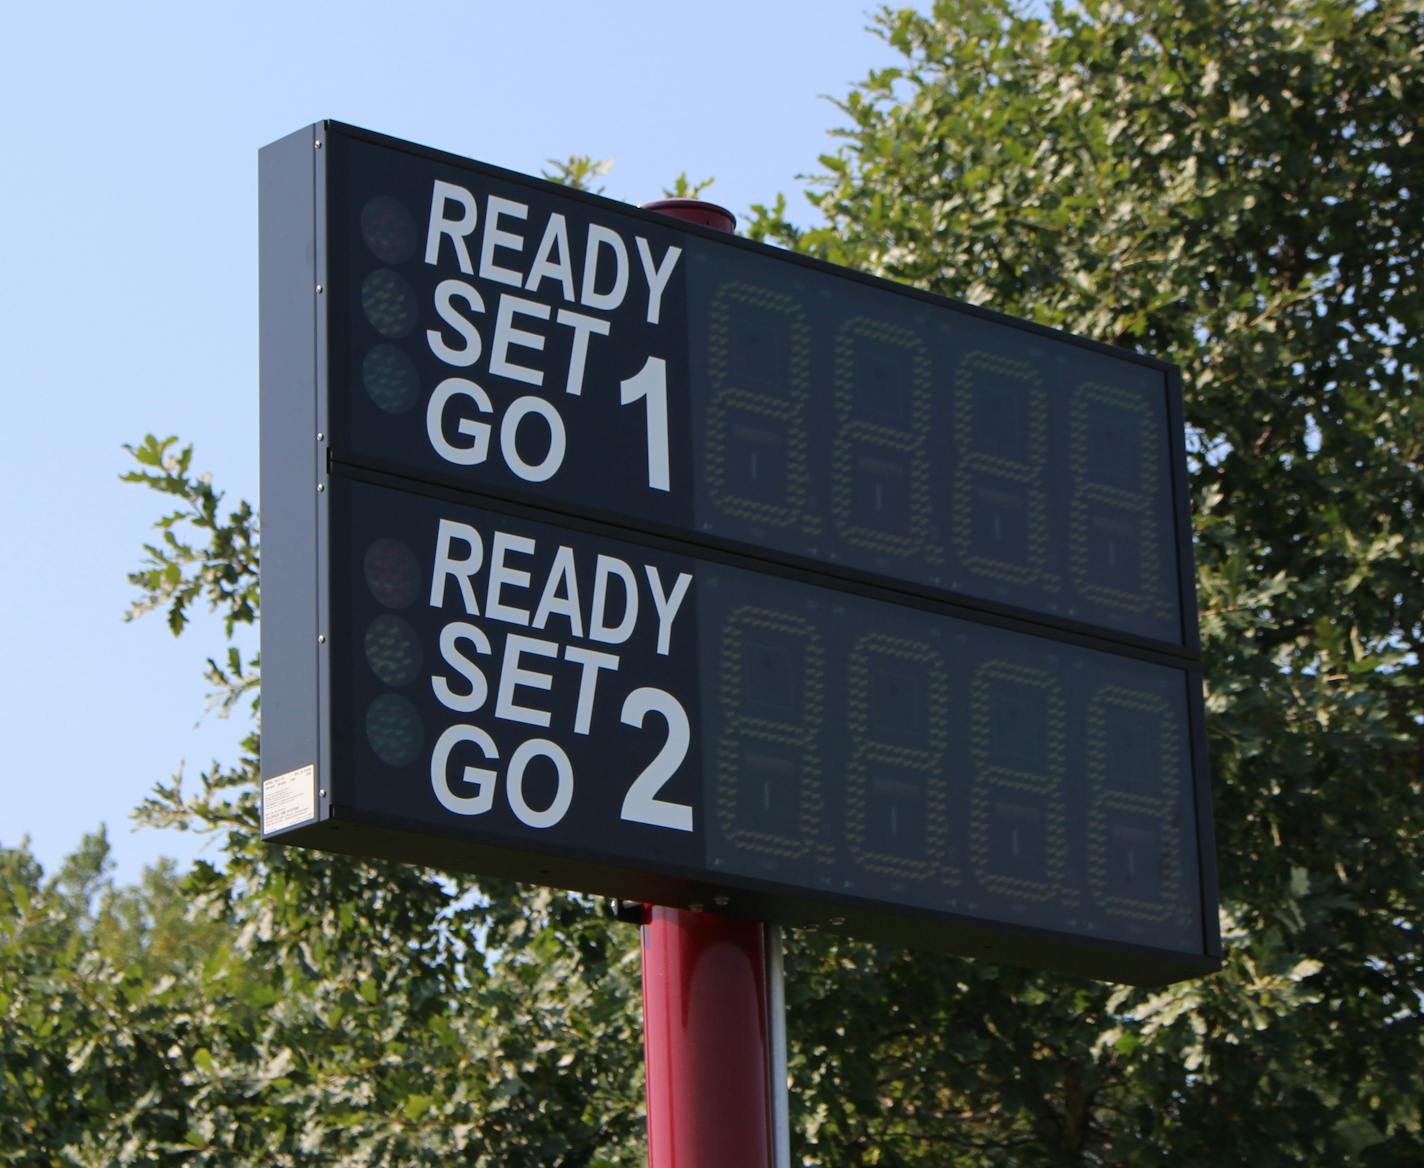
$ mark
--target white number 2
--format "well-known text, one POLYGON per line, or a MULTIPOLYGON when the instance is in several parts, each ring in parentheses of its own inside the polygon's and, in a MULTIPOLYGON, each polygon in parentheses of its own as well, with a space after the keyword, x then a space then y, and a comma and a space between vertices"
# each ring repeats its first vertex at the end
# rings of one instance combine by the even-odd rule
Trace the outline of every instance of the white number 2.
POLYGON ((624 799, 621 815, 624 820, 683 831, 693 831, 693 808, 689 805, 658 799, 657 794, 678 769, 686 755, 690 744, 690 727, 687 715, 675 696, 657 688, 643 687, 630 692, 622 707, 621 720, 626 725, 641 728, 649 711, 662 715, 668 726, 668 736, 662 748, 629 788, 624 799))
POLYGON ((620 382, 620 403, 626 405, 641 399, 645 400, 649 488, 666 492, 670 490, 670 477, 666 364, 663 358, 649 356, 638 373, 620 382))

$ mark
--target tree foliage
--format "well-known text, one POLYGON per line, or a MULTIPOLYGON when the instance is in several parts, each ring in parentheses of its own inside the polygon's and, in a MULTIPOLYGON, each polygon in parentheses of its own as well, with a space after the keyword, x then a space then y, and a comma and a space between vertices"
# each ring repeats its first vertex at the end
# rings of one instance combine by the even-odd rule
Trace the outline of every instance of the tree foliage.
MULTIPOLYGON (((254 733, 233 765, 213 764, 190 794, 179 777, 157 787, 139 814, 148 823, 224 834, 222 865, 200 861, 180 883, 168 867, 151 871, 138 889, 114 890, 105 880, 107 842, 94 836, 48 881, 24 849, 0 853, 0 1163, 102 1165, 342 1164, 620 1165, 641 1159, 637 940, 583 899, 493 882, 480 885, 416 868, 268 847, 259 839, 256 788, 258 739, 254 733)), ((182 632, 192 605, 205 601, 233 628, 258 619, 257 541, 252 510, 243 504, 224 516, 221 494, 190 472, 191 450, 151 436, 131 451, 140 468, 127 476, 179 501, 132 580, 141 592, 135 611, 165 608, 173 631, 182 632)), ((217 707, 231 711, 256 692, 257 667, 230 652, 226 665, 209 662, 217 707)))
MULTIPOLYGON (((1423 1163, 1420 907, 1424 902, 1424 687, 1424 588, 1419 191, 1424 183, 1424 14, 1413 2, 1140 0, 1018 9, 1006 0, 943 0, 924 12, 883 10, 875 26, 903 62, 872 74, 839 103, 847 125, 810 191, 823 223, 791 224, 783 201, 756 210, 751 233, 788 247, 1177 361, 1184 368, 1227 963, 1220 975, 1154 992, 803 935, 793 936, 788 959, 794 1161, 813 1166, 1423 1163)), ((220 833, 225 852, 181 879, 161 868, 136 889, 113 889, 98 836, 48 879, 22 847, 0 856, 0 1164, 636 1164, 643 1161, 636 937, 583 898, 261 845, 255 827, 256 736, 236 761, 159 786, 141 811, 146 821, 220 833)), ((194 604, 213 605, 232 631, 257 619, 258 530, 246 505, 228 511, 175 441, 136 445, 134 479, 176 500, 136 575, 136 612, 162 608, 176 633, 194 604)), ((221 711, 242 711, 256 696, 258 666, 231 649, 210 661, 209 682, 221 711)), ((607 169, 587 157, 560 164, 559 177, 586 184, 607 169)))
POLYGON ((965 0, 881 16, 878 27, 904 63, 873 74, 840 105, 850 125, 812 191, 825 225, 802 231, 786 221, 784 204, 760 209, 752 233, 826 258, 1176 361, 1184 370, 1228 967, 1222 975, 1159 993, 1113 991, 963 964, 880 958, 847 977, 826 977, 803 1012, 800 1096, 816 1101, 805 1149, 815 1162, 964 1163, 1414 1163, 1421 1160, 1420 906, 1424 904, 1420 648, 1424 635, 1421 340, 1424 335, 1418 196, 1424 184, 1424 16, 1417 4, 1308 0, 1085 3, 1034 16, 998 0, 965 0), (903 1002, 916 1024, 876 1019, 872 1001, 903 1002), (881 1151, 887 1129, 904 1133, 893 1154, 881 1151))

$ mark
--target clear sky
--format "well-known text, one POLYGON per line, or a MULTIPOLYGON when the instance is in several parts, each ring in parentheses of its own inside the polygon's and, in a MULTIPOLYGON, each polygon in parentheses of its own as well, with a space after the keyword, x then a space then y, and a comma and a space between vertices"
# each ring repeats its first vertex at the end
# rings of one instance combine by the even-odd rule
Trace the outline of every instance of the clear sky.
POLYGON ((203 660, 221 649, 221 628, 209 620, 175 641, 159 615, 125 625, 132 571, 162 500, 117 478, 129 465, 121 447, 150 431, 181 436, 231 500, 257 497, 256 154, 261 145, 327 116, 528 173, 575 153, 614 160, 605 194, 637 203, 657 196, 681 171, 718 180, 706 195, 738 213, 785 190, 796 217, 812 221, 796 176, 814 171, 842 117, 828 100, 895 55, 868 31, 870 0, 724 0, 723 4, 462 0, 324 4, 255 0, 229 7, 164 1, 119 5, 92 2, 12 5, 0 43, 0 201, 5 277, 0 283, 0 395, 8 424, 0 502, 0 632, 9 666, 0 675, 0 728, 8 745, 0 783, 0 845, 25 837, 50 871, 88 830, 107 822, 122 881, 161 855, 192 858, 200 842, 182 834, 131 830, 130 809, 183 762, 193 780, 211 758, 230 758, 246 727, 204 718, 203 660))

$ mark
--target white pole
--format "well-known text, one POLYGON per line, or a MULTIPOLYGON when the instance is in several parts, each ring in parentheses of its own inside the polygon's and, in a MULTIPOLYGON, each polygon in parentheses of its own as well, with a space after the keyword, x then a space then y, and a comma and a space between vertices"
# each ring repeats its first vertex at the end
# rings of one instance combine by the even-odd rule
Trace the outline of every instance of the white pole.
POLYGON ((784 984, 783 933, 780 926, 768 924, 765 928, 765 947, 769 1048, 770 1065, 769 1069, 774 1168, 790 1168, 788 1075, 784 984))

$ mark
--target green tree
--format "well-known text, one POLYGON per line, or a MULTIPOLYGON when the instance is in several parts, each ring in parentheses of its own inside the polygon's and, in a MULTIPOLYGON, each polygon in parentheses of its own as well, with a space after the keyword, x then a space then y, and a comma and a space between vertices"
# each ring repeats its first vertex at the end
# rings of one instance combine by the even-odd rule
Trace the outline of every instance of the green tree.
POLYGON ((1176 361, 1184 370, 1228 967, 1221 975, 1158 993, 1115 990, 963 963, 818 948, 790 964, 816 973, 793 982, 798 1097, 808 1106, 800 1150, 814 1164, 1421 1163, 1421 916, 1424 894, 1420 645, 1424 637, 1424 505, 1419 191, 1424 187, 1424 14, 1416 2, 1125 0, 1026 11, 1004 0, 941 0, 927 13, 883 11, 876 26, 904 63, 872 74, 843 101, 844 143, 811 189, 825 223, 806 230, 787 222, 784 202, 759 209, 751 233, 775 243, 1176 361))
POLYGON ((0 852, 0 1154, 2 1163, 114 1162, 137 1147, 120 1129, 136 1107, 178 1087, 164 1075, 165 1026, 175 981, 230 940, 220 923, 189 917, 171 862, 148 870, 137 888, 116 888, 108 877, 112 866, 107 838, 102 830, 86 837, 53 877, 46 879, 25 845, 0 852), (95 1137, 112 1123, 111 1138, 95 1137))

